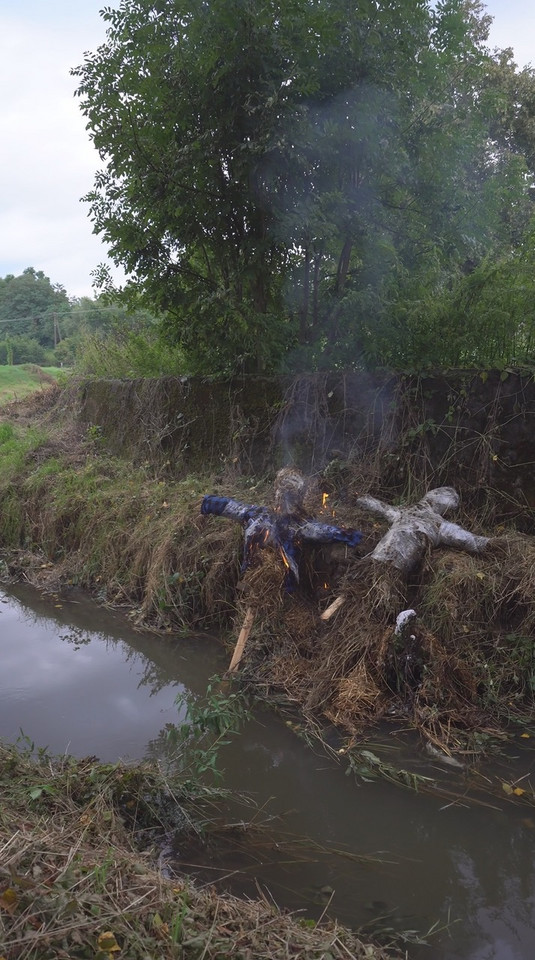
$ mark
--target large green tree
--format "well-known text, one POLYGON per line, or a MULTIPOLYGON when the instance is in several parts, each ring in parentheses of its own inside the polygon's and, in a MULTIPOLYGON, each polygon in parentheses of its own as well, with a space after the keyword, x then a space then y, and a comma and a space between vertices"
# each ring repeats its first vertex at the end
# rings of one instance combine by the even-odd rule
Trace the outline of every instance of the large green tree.
POLYGON ((165 315, 167 334, 182 345, 193 364, 207 372, 281 368, 286 364, 351 363, 366 354, 376 316, 417 284, 439 285, 491 251, 506 249, 513 241, 513 228, 504 211, 515 203, 515 231, 526 224, 527 168, 522 145, 511 151, 497 119, 508 84, 487 82, 493 60, 485 47, 489 23, 478 0, 275 0, 122 0, 117 9, 104 8, 108 39, 75 70, 82 111, 104 164, 87 199, 96 230, 107 241, 112 256, 130 274, 135 297, 165 315))

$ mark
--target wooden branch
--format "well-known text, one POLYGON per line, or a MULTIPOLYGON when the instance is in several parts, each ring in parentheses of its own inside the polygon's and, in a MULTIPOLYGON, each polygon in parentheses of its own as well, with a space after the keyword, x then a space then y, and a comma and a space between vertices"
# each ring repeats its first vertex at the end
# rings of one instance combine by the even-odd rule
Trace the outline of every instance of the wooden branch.
POLYGON ((235 672, 240 662, 254 622, 255 612, 252 607, 248 607, 246 612, 245 617, 233 654, 228 670, 228 673, 235 672))
POLYGON ((346 597, 344 595, 340 595, 324 610, 320 616, 320 620, 327 621, 338 611, 345 601, 346 597))

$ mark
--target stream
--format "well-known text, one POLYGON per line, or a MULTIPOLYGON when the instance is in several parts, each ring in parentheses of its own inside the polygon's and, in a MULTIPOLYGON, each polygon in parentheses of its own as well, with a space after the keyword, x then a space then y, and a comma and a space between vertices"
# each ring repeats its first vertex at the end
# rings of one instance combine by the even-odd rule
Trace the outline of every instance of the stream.
MULTIPOLYGON (((492 799, 479 805, 452 803, 434 795, 413 793, 380 779, 368 783, 356 782, 333 757, 310 749, 278 716, 261 708, 223 751, 224 787, 250 795, 274 824, 271 842, 225 838, 213 846, 203 863, 195 862, 193 852, 177 847, 174 855, 199 882, 213 882, 235 893, 257 896, 259 889, 277 904, 316 918, 325 912, 351 927, 369 925, 424 934, 436 924, 429 946, 407 945, 410 960, 526 960, 535 956, 535 810, 492 799)), ((55 754, 96 755, 103 761, 157 757, 165 752, 167 725, 181 719, 174 699, 182 692, 202 696, 211 677, 226 671, 228 656, 216 639, 208 637, 164 638, 136 632, 126 618, 75 592, 63 598, 44 597, 28 585, 15 585, 0 591, 0 737, 12 743, 22 735, 55 754)), ((431 761, 403 755, 404 748, 386 728, 377 749, 394 764, 420 763, 423 772, 433 772, 431 761)), ((517 744, 524 771, 530 771, 535 761, 535 749, 527 739, 517 744)), ((510 766, 501 774, 509 780, 514 779, 510 766)), ((367 748, 375 751, 373 736, 367 748)))

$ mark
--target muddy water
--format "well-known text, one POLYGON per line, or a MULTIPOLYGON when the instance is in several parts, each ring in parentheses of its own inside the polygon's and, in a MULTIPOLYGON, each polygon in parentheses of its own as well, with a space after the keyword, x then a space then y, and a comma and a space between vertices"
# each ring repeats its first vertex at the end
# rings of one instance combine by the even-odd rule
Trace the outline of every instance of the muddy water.
MULTIPOLYGON (((263 710, 224 753, 225 785, 252 794, 274 820, 271 840, 258 844, 241 837, 212 846, 195 873, 204 880, 218 881, 238 892, 257 893, 256 883, 279 904, 317 917, 324 910, 351 926, 374 923, 381 916, 380 926, 424 932, 436 923, 441 929, 426 947, 408 945, 408 957, 438 960, 526 960, 535 956, 535 816, 529 808, 452 805, 436 797, 414 794, 382 781, 359 785, 328 757, 316 755, 281 722, 263 710)), ((28 588, 18 587, 0 594, 0 736, 13 742, 22 733, 55 753, 67 751, 79 756, 94 754, 105 760, 158 755, 163 748, 165 725, 177 721, 176 694, 184 690, 202 694, 210 677, 223 671, 228 661, 219 645, 208 638, 164 639, 136 634, 125 620, 76 595, 60 601, 44 599, 28 588)), ((399 748, 393 740, 389 747, 368 745, 396 764, 400 759, 399 748)), ((175 855, 185 864, 199 854, 180 846, 175 855)), ((521 761, 528 771, 532 762, 529 745, 521 761)))

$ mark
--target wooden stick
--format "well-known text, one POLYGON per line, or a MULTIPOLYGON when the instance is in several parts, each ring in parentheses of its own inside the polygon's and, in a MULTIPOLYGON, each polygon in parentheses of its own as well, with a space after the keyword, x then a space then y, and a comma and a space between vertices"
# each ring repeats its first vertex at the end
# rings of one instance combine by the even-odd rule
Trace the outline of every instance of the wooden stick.
POLYGON ((234 672, 237 668, 241 659, 254 622, 255 612, 252 607, 248 607, 246 612, 244 621, 236 644, 228 671, 229 673, 234 672))
POLYGON ((340 595, 326 608, 320 616, 320 620, 326 621, 330 619, 338 610, 342 606, 346 599, 344 595, 340 595))

